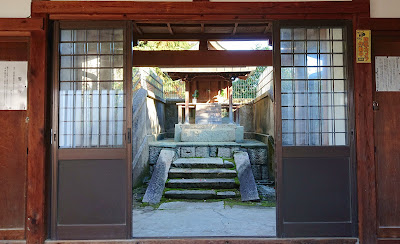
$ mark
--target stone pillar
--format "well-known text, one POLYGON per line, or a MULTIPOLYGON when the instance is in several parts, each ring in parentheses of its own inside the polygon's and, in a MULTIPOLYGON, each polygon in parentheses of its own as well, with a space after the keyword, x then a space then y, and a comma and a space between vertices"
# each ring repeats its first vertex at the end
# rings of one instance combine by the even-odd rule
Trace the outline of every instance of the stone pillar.
POLYGON ((189 94, 190 96, 189 91, 190 91, 189 88, 189 83, 188 81, 184 81, 186 82, 185 97, 185 124, 189 124, 189 94))
POLYGON ((176 106, 178 107, 178 124, 182 124, 182 106, 180 105, 176 106))
POLYGON ((233 124, 234 123, 233 118, 233 94, 232 85, 230 82, 230 86, 228 90, 229 90, 229 124, 233 124))

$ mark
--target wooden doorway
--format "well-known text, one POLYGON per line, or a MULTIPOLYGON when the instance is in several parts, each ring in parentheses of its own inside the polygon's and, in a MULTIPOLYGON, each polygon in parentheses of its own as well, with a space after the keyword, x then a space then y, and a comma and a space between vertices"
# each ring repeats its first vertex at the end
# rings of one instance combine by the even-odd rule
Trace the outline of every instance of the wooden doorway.
POLYGON ((79 23, 65 22, 56 22, 54 29, 54 57, 52 151, 52 223, 51 238, 56 239, 95 239, 126 238, 130 237, 131 211, 131 139, 130 135, 131 115, 130 93, 131 81, 130 61, 131 39, 130 25, 126 22, 83 22, 79 23))
MULTIPOLYGON (((26 193, 26 178, 28 133, 27 132, 28 127, 27 118, 27 110, 0 110, 0 136, 1 140, 0 151, 0 190, 1 194, 0 201, 0 240, 25 239, 26 193)), ((0 61, 27 61, 29 57, 29 37, 23 38, 0 38, 0 61)), ((2 86, 0 89, 4 89, 2 86)))

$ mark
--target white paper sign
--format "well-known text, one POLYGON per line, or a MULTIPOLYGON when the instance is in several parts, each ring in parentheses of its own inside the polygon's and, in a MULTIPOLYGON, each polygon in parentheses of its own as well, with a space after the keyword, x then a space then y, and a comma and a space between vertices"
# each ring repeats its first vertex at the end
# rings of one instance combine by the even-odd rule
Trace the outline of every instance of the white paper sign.
POLYGON ((375 59, 375 63, 376 85, 376 91, 400 91, 400 57, 396 57, 376 56, 375 59))
POLYGON ((0 61, 0 110, 27 110, 27 88, 28 84, 27 81, 28 61, 0 61))

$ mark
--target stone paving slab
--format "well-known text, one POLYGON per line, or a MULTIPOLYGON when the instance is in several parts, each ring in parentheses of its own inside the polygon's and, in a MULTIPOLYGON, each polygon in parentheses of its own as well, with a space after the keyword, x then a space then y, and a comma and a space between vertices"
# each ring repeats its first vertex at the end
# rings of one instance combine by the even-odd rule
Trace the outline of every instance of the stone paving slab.
POLYGON ((276 211, 274 207, 251 206, 224 206, 224 201, 212 202, 189 202, 176 201, 161 204, 159 208, 155 210, 151 207, 142 208, 133 210, 132 222, 133 237, 186 237, 203 236, 207 237, 220 236, 230 236, 234 237, 257 236, 272 237, 276 236, 276 211))

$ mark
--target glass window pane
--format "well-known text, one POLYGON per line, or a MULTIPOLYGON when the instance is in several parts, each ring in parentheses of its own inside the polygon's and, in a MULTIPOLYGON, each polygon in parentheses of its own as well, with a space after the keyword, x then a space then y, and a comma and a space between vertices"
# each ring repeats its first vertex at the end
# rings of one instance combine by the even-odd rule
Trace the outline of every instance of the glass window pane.
POLYGON ((61 39, 60 37, 61 42, 68 42, 72 41, 72 31, 70 30, 61 30, 61 39))
POLYGON ((280 36, 281 40, 292 40, 292 29, 281 29, 281 34, 280 36))
POLYGON ((282 41, 281 44, 281 53, 291 53, 292 51, 292 47, 293 43, 291 42, 282 41))
POLYGON ((282 119, 294 119, 294 108, 292 107, 282 107, 282 119))
POLYGON ((318 42, 316 41, 308 41, 307 44, 307 53, 317 53, 318 51, 318 42))
POLYGON ((293 30, 294 36, 294 40, 305 40, 305 28, 296 28, 293 30))
POLYGON ((306 55, 304 54, 295 54, 294 57, 294 66, 305 66, 305 61, 306 55))
POLYGON ((281 36, 286 35, 288 40, 293 38, 293 50, 289 42, 282 42, 281 47, 287 46, 282 53, 282 66, 287 65, 281 68, 282 129, 283 145, 307 146, 306 145, 318 146, 345 145, 347 141, 347 111, 346 73, 343 35, 342 28, 325 28, 292 28, 281 32, 281 36))
POLYGON ((298 42, 294 42, 293 45, 293 52, 296 53, 305 53, 305 43, 303 40, 302 42, 296 41, 298 42))
POLYGON ((316 29, 307 29, 307 40, 318 40, 319 38, 319 29, 315 28, 316 29))
MULTIPOLYGON (((68 37, 61 37, 60 52, 70 56, 60 56, 60 63, 61 68, 59 72, 60 79, 59 114, 59 146, 63 148, 102 147, 119 147, 123 146, 124 106, 125 95, 123 89, 123 55, 113 55, 114 49, 115 30, 109 29, 107 30, 71 30, 61 31, 61 35, 67 36, 70 32, 71 38, 77 43, 63 43, 68 37), (108 53, 106 55, 100 54, 100 51, 108 53), (100 43, 100 39, 108 42, 100 43), (117 67, 112 65, 117 63, 117 67)), ((118 44, 119 52, 123 53, 123 45, 118 44)), ((117 33, 123 33, 120 29, 117 33)))
POLYGON ((281 66, 293 66, 293 55, 291 54, 287 54, 289 55, 281 55, 281 66))

